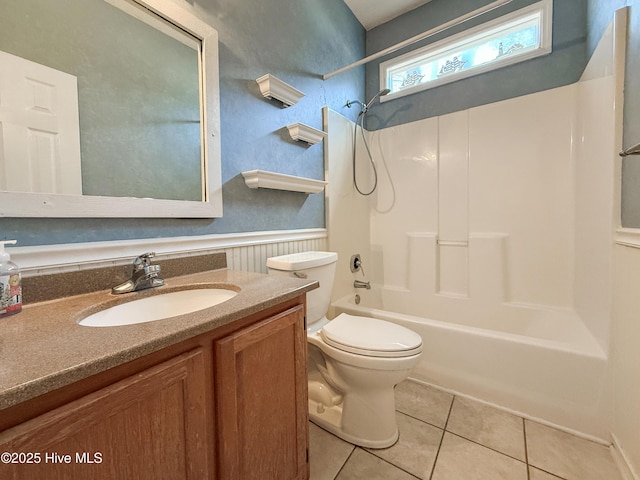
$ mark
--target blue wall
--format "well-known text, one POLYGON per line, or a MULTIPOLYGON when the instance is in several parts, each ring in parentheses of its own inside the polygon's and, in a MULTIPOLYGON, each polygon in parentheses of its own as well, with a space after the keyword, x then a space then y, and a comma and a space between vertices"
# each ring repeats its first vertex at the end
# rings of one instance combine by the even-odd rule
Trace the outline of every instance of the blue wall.
MULTIPOLYGON (((347 100, 365 99, 364 69, 360 67, 322 82, 320 76, 365 56, 365 31, 341 0, 307 0, 301 3, 282 0, 232 0, 187 0, 198 14, 218 30, 220 37, 220 63, 224 218, 217 219, 0 219, 0 239, 18 239, 21 246, 125 239, 320 227, 324 226, 323 194, 307 196, 294 193, 248 189, 240 177, 240 171, 257 168, 322 179, 323 155, 321 144, 306 148, 291 142, 284 128, 288 123, 300 121, 321 129, 321 107, 325 105, 355 120, 356 110, 343 107, 347 100), (261 98, 255 79, 265 73, 273 74, 307 93, 300 103, 288 109, 280 109, 261 98)), ((374 106, 368 118, 368 128, 378 128, 400 124, 575 82, 616 8, 631 5, 627 59, 624 135, 626 146, 640 142, 640 32, 640 0, 555 0, 554 5, 554 51, 551 55, 374 106)), ((373 53, 488 3, 488 0, 467 0, 463 2, 433 0, 421 7, 366 33, 366 54, 373 53)), ((623 163, 623 225, 640 229, 640 162, 636 156, 623 163)), ((465 29, 528 4, 533 0, 515 0, 508 5, 466 24, 465 29)), ((377 61, 367 66, 366 99, 379 90, 377 61)), ((440 35, 412 47, 416 48, 444 37, 440 35)), ((452 35, 463 28, 449 30, 445 35, 452 35)))
POLYGON ((321 75, 362 58, 365 50, 365 31, 342 0, 307 0, 300 2, 285 0, 231 0, 188 0, 196 13, 219 32, 223 197, 224 217, 217 219, 70 219, 18 218, 0 219, 0 239, 18 239, 20 246, 240 232, 325 227, 324 194, 306 195, 298 193, 248 189, 239 173, 246 170, 260 169, 319 179, 324 177, 323 144, 307 148, 291 140, 285 127, 288 123, 301 122, 322 130, 322 109, 324 105, 353 117, 357 112, 342 111, 347 100, 362 98, 364 93, 364 68, 359 68, 325 82, 321 80, 321 75), (266 73, 273 74, 307 94, 296 106, 283 109, 263 98, 254 80, 266 73))
MULTIPOLYGON (((372 108, 367 120, 369 129, 378 129, 445 114, 572 83, 578 80, 586 64, 586 25, 587 5, 585 0, 555 0, 553 7, 553 52, 548 55, 389 101, 372 108)), ((449 0, 434 0, 368 32, 366 46, 368 56, 490 3, 488 0, 467 0, 463 2, 453 2, 449 0)), ((442 39, 536 2, 535 0, 514 0, 508 4, 439 34, 405 48, 368 64, 366 68, 366 95, 369 99, 380 90, 379 77, 379 64, 388 59, 442 39)))

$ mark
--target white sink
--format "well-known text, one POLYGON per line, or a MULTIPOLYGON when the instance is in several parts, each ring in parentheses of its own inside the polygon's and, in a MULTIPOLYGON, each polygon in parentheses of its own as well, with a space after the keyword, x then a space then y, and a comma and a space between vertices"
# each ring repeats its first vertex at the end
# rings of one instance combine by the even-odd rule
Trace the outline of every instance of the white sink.
POLYGON ((107 327, 129 325, 155 321, 202 310, 222 303, 236 296, 238 292, 233 290, 222 288, 200 288, 170 292, 148 297, 111 307, 88 316, 77 323, 81 325, 95 327, 107 327))

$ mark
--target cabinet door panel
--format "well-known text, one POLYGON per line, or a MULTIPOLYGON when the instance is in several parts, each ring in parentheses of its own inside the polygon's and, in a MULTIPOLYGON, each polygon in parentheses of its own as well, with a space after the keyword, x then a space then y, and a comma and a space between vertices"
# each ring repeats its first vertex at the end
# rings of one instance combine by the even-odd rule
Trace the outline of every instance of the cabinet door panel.
POLYGON ((7 479, 110 479, 130 478, 147 479, 209 479, 208 455, 206 451, 207 429, 207 414, 205 376, 205 356, 202 349, 198 348, 146 370, 0 434, 0 450, 17 453, 34 452, 39 453, 39 463, 26 465, 14 464, 0 464, 0 478, 7 479))
POLYGON ((258 479, 262 480, 273 479, 283 480, 308 478, 307 441, 308 436, 306 350, 306 333, 304 327, 304 307, 300 305, 267 319, 216 342, 216 381, 218 426, 219 430, 220 478, 245 480, 258 479))

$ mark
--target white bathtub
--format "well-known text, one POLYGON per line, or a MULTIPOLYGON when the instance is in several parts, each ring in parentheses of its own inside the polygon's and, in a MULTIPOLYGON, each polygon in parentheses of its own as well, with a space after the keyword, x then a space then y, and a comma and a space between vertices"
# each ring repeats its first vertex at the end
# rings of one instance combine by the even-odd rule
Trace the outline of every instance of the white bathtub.
MULTIPOLYGON (((471 396, 532 418, 598 439, 607 440, 606 355, 576 314, 570 310, 534 308, 522 305, 504 304, 498 308, 473 305, 461 299, 442 298, 428 315, 415 316, 382 309, 381 292, 375 290, 358 292, 362 301, 357 305, 353 293, 331 304, 335 314, 344 312, 387 320, 410 328, 422 336, 425 347, 421 360, 412 375, 414 379, 436 385, 460 394, 471 396)), ((393 294, 382 292, 393 299, 393 294)))

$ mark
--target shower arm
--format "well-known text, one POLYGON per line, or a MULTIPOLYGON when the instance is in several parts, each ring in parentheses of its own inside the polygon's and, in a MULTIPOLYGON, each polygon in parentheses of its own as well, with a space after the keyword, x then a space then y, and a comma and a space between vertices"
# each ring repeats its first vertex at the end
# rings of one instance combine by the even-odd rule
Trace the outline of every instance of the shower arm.
POLYGON ((345 105, 347 108, 351 108, 352 105, 356 103, 362 106, 362 108, 358 116, 359 117, 365 114, 369 109, 376 99, 382 96, 389 94, 391 90, 387 88, 380 91, 367 103, 366 104, 358 100, 348 100, 345 105))
POLYGON ((497 0, 483 7, 477 9, 454 19, 441 25, 398 43, 379 52, 371 55, 344 67, 322 76, 323 80, 325 80, 356 67, 362 65, 405 47, 434 35, 465 22, 478 16, 511 2, 513 0, 497 0))
POLYGON ((391 91, 390 89, 386 88, 377 93, 366 105, 363 105, 363 108, 359 115, 364 115, 375 101, 377 99, 390 93, 391 91))
POLYGON ((623 150, 619 153, 619 156, 623 157, 631 155, 640 155, 640 144, 638 144, 623 150))

